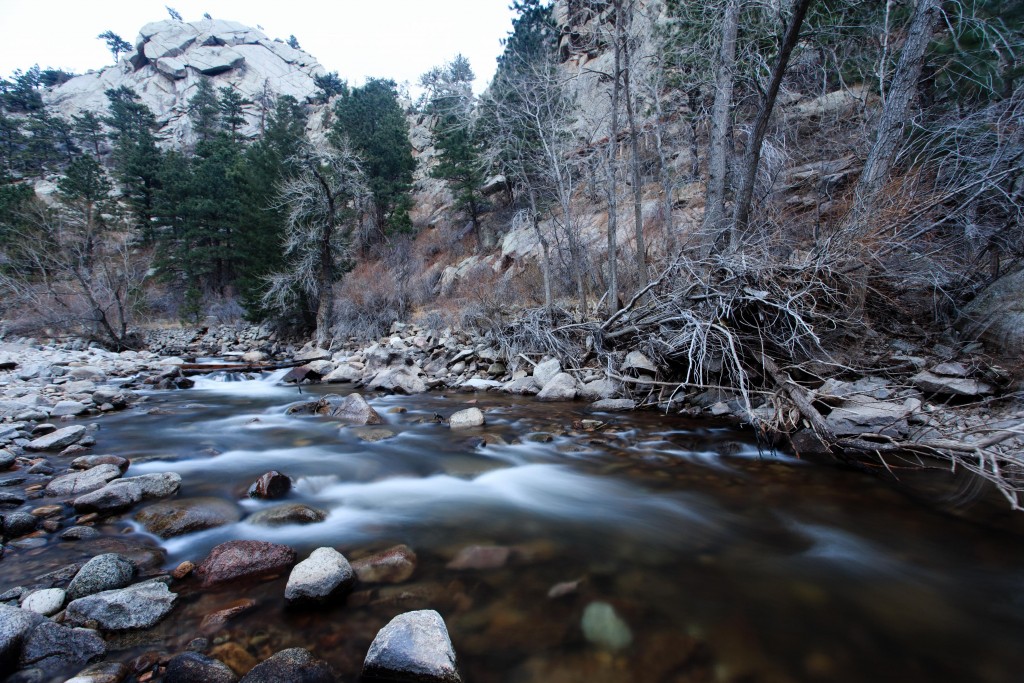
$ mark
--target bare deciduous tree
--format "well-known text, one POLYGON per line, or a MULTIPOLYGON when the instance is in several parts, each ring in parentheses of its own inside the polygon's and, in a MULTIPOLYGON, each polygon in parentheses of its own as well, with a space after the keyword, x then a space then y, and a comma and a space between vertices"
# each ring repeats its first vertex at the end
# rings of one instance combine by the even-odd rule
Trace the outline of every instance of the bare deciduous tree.
POLYGON ((347 252, 350 235, 358 224, 357 217, 359 206, 369 194, 358 157, 347 145, 336 147, 326 142, 306 143, 302 150, 292 161, 297 171, 282 183, 279 190, 280 204, 286 211, 286 234, 283 248, 289 259, 288 270, 269 276, 270 286, 264 298, 265 305, 282 311, 296 305, 300 291, 313 303, 316 311, 316 342, 321 346, 327 343, 333 321, 334 286, 339 274, 339 262, 347 252))

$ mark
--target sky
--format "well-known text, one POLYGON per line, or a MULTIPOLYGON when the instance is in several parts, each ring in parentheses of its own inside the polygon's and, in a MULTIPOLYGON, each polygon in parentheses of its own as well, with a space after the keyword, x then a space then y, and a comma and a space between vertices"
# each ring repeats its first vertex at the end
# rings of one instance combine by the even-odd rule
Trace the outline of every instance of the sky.
POLYGON ((511 29, 510 0, 141 0, 0 0, 0 76, 8 77, 14 69, 26 69, 35 64, 82 73, 112 64, 112 57, 97 35, 110 29, 134 45, 139 30, 144 24, 170 18, 164 4, 177 10, 185 21, 199 20, 207 12, 215 19, 233 20, 262 29, 271 39, 295 36, 304 50, 314 56, 328 71, 334 71, 355 86, 368 77, 383 77, 415 85, 421 74, 461 53, 469 59, 477 78, 474 89, 481 92, 493 74, 501 40, 511 29))

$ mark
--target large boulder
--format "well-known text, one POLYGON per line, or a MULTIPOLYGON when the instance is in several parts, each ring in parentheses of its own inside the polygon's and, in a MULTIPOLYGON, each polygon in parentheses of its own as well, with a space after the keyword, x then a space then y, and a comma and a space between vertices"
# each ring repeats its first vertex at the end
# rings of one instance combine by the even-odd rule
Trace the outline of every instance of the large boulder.
POLYGON ((406 394, 417 394, 426 392, 428 387, 420 376, 417 368, 406 366, 391 366, 381 370, 372 377, 366 384, 368 389, 377 390, 406 394))
POLYGON ((295 551, 287 546, 262 541, 239 540, 223 543, 213 548, 207 557, 196 570, 196 574, 201 580, 203 587, 209 587, 240 580, 267 578, 282 574, 294 565, 296 557, 295 551))
POLYGON ((994 390, 992 386, 979 380, 961 376, 941 375, 934 371, 942 368, 934 368, 933 371, 922 371, 911 378, 912 383, 924 392, 948 396, 975 398, 992 394, 994 390))
POLYGON ((228 501, 212 497, 201 497, 197 498, 186 498, 153 504, 139 511, 134 517, 150 532, 163 538, 169 538, 207 529, 214 528, 239 521, 241 517, 241 511, 238 506, 228 501))
POLYGON ((94 557, 85 564, 77 573, 68 586, 67 591, 67 598, 72 601, 85 596, 104 591, 122 588, 130 585, 136 574, 137 568, 133 561, 116 553, 109 553, 94 557))
POLYGON ((254 667, 241 679, 240 683, 337 683, 337 677, 326 663, 317 659, 307 650, 300 648, 292 648, 278 652, 254 667))
POLYGON ((825 417, 825 422, 835 436, 848 436, 866 433, 876 433, 896 437, 905 435, 908 431, 907 417, 913 410, 912 406, 905 404, 879 401, 865 397, 856 397, 842 402, 825 417))
POLYGON ((50 481, 45 490, 46 495, 63 497, 75 495, 81 495, 101 488, 111 481, 121 477, 121 469, 115 465, 100 465, 87 470, 74 472, 59 476, 50 481))
POLYGON ((362 371, 345 362, 341 362, 330 373, 323 377, 323 382, 328 383, 350 383, 358 381, 362 376, 362 371))
POLYGON ((420 610, 397 615, 379 631, 373 641, 365 658, 362 673, 363 680, 379 680, 399 682, 461 683, 461 677, 458 671, 455 652, 443 619, 435 610, 420 610))
POLYGON ((985 289, 963 309, 958 325, 967 337, 981 339, 995 346, 1008 354, 1019 355, 1024 353, 1024 267, 1018 267, 1002 276, 985 289))
POLYGON ((177 595, 169 590, 167 585, 158 581, 148 581, 117 590, 106 591, 80 598, 69 603, 65 612, 65 623, 72 626, 95 625, 103 631, 120 631, 150 628, 164 618, 173 608, 177 595))
POLYGON ((81 425, 72 425, 52 432, 43 436, 37 438, 28 443, 25 447, 29 450, 38 451, 57 450, 61 450, 78 442, 86 434, 86 428, 81 425))
POLYGON ((575 399, 578 391, 578 382, 573 376, 566 373, 559 373, 543 385, 543 388, 537 396, 537 399, 543 401, 570 401, 575 399))
POLYGON ((262 474, 249 488, 248 493, 249 497, 261 499, 276 499, 284 497, 291 489, 292 484, 290 477, 275 470, 262 474))
POLYGON ((308 558, 298 563, 292 570, 285 589, 285 599, 291 603, 321 603, 335 599, 350 591, 355 581, 355 574, 348 560, 334 548, 322 547, 313 551, 308 558))

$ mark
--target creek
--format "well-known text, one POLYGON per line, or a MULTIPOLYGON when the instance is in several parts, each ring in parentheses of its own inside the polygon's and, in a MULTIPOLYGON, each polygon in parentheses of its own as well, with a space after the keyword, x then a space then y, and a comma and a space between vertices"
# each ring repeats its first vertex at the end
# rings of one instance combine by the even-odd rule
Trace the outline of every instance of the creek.
POLYGON ((312 610, 288 609, 283 597, 286 578, 207 591, 188 581, 172 586, 181 596, 171 616, 152 630, 122 638, 108 659, 127 661, 149 651, 174 655, 199 635, 209 639, 208 653, 244 668, 285 647, 305 646, 334 667, 343 680, 354 680, 376 631, 399 612, 432 607, 444 615, 465 682, 740 681, 1020 681, 1024 671, 1024 550, 1020 521, 980 505, 976 515, 955 515, 934 500, 954 480, 946 471, 916 476, 915 495, 891 479, 761 449, 749 431, 652 412, 589 415, 582 404, 551 404, 492 394, 366 396, 387 423, 376 427, 344 427, 327 417, 287 415, 287 407, 338 387, 278 385, 279 373, 260 379, 200 378, 192 390, 153 393, 137 408, 100 418, 94 452, 121 455, 133 461, 125 476, 173 470, 183 477, 179 497, 217 497, 241 507, 240 522, 165 540, 150 535, 128 514, 103 520, 98 540, 67 542, 52 535, 43 546, 10 548, 0 565, 0 592, 47 571, 112 550, 148 552, 165 571, 188 559, 197 563, 219 542, 249 538, 288 544, 303 558, 317 546, 334 546, 352 560, 400 543, 413 548, 419 559, 413 578, 397 585, 360 586, 340 605, 312 610), (247 499, 248 485, 267 470, 280 470, 295 482, 287 499, 328 512, 321 523, 267 528, 246 523, 244 516, 280 502, 247 499), (508 548, 507 558, 491 569, 449 569, 451 560, 470 545, 508 548), (455 431, 439 420, 472 403, 486 412, 485 427, 455 431), (200 628, 202 617, 244 598, 256 603, 218 628, 200 628), (603 624, 580 624, 594 602, 613 607, 588 612, 603 624), (618 643, 599 645, 601 629, 615 631, 618 643))

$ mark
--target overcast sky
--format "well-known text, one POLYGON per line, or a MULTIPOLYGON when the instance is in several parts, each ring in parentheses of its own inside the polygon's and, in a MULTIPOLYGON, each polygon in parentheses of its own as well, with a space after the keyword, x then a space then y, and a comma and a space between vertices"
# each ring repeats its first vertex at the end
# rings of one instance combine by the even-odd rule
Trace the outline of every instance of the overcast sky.
POLYGON ((316 57, 325 68, 358 85, 367 75, 415 83, 423 72, 461 53, 468 57, 477 77, 476 90, 481 91, 493 73, 501 41, 511 29, 510 0, 220 0, 0 0, 0 76, 7 77, 15 69, 27 69, 34 64, 82 73, 111 64, 111 55, 96 35, 110 29, 134 45, 139 30, 144 24, 169 18, 165 3, 178 11, 186 21, 199 20, 206 11, 215 19, 235 20, 254 27, 259 25, 270 38, 286 39, 294 34, 304 50, 316 57))

